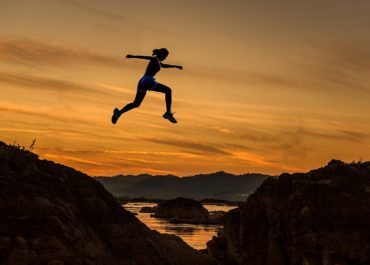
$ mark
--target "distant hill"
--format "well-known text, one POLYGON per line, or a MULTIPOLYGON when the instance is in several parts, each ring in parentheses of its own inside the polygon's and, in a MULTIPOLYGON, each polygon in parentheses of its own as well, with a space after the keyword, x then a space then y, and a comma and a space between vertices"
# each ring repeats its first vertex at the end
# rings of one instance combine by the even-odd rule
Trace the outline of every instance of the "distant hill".
POLYGON ((140 197, 162 199, 171 199, 179 197, 193 198, 197 200, 208 199, 220 199, 232 201, 245 201, 249 194, 255 191, 262 182, 270 176, 259 174, 252 174, 234 175, 221 171, 215 173, 207 174, 203 174, 187 177, 179 177, 172 175, 164 175, 154 176, 145 174, 134 176, 133 175, 125 176, 121 175, 112 177, 96 177, 105 187, 108 190, 116 196, 126 196, 131 198, 140 197))

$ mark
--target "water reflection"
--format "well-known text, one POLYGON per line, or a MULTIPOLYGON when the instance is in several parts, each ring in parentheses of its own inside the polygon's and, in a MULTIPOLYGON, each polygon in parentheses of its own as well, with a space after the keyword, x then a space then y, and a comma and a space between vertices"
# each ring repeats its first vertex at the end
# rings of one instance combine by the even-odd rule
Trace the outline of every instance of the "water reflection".
MULTIPOLYGON (((202 249, 206 248, 206 242, 208 241, 220 231, 222 227, 221 225, 214 225, 192 224, 173 224, 168 222, 168 220, 151 217, 151 213, 140 213, 141 207, 152 207, 158 205, 155 203, 128 203, 122 206, 126 209, 137 214, 136 217, 145 224, 151 229, 156 230, 162 233, 174 234, 180 237, 187 243, 191 246, 196 249, 202 249)), ((205 204, 204 206, 209 212, 216 211, 228 211, 236 207, 235 206, 215 205, 209 205, 205 204)))
POLYGON ((175 227, 167 224, 165 224, 165 232, 167 233, 176 232, 178 234, 188 234, 193 235, 196 230, 194 227, 192 227, 184 225, 179 225, 175 227))

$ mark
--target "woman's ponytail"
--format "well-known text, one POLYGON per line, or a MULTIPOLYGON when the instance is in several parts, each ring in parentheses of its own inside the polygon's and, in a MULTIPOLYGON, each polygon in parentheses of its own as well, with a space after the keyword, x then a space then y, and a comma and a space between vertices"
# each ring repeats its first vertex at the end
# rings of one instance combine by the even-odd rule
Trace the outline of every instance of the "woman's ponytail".
POLYGON ((158 56, 160 52, 160 50, 159 49, 155 49, 151 52, 153 52, 153 55, 157 55, 158 56))
POLYGON ((159 49, 155 49, 151 52, 153 52, 153 55, 160 56, 166 56, 164 57, 168 56, 169 53, 167 49, 166 48, 163 48, 159 49))

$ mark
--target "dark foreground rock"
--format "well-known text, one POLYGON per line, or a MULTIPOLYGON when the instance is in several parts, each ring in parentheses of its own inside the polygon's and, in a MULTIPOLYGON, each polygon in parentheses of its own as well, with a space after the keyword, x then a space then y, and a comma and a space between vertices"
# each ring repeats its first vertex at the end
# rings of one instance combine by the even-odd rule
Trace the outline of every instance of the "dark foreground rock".
POLYGON ((327 166, 305 173, 283 174, 278 178, 271 178, 265 181, 254 194, 250 195, 245 205, 231 211, 226 215, 224 231, 207 244, 209 254, 219 260, 220 264, 257 265, 333 265, 370 264, 370 162, 346 164, 340 161, 333 160, 327 166))
POLYGON ((209 260, 204 255, 185 244, 180 238, 173 235, 163 235, 149 229, 121 206, 111 194, 107 192, 101 184, 88 176, 72 169, 49 161, 41 161, 32 153, 8 146, 0 141, 0 265, 37 265, 41 264, 58 265, 66 264, 111 265, 125 264, 132 265, 148 265, 165 264, 172 265, 209 264, 209 260))

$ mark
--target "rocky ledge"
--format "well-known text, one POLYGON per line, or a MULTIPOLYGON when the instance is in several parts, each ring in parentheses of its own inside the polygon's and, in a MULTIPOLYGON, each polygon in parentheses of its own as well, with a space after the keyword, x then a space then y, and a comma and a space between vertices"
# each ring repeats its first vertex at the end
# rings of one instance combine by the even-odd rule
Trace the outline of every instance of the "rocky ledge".
POLYGON ((148 265, 165 264, 172 265, 209 264, 209 258, 185 244, 179 237, 172 235, 164 235, 149 229, 132 214, 124 209, 115 199, 101 184, 88 176, 71 168, 48 161, 39 159, 35 154, 5 144, 0 141, 0 265, 39 265, 43 264, 54 265, 72 264, 107 265, 129 264, 134 265, 148 265))
POLYGON ((337 160, 332 160, 327 166, 305 173, 283 174, 279 177, 267 179, 247 200, 244 205, 231 211, 226 215, 223 233, 208 243, 208 253, 215 258, 222 264, 255 265, 314 265, 318 264, 333 265, 370 264, 370 162, 348 164, 337 160))

